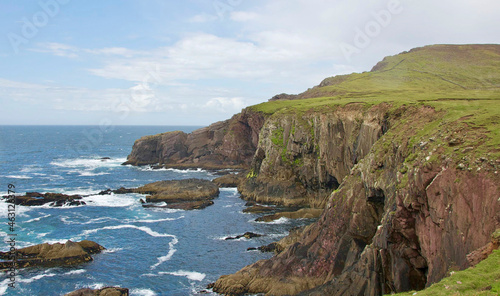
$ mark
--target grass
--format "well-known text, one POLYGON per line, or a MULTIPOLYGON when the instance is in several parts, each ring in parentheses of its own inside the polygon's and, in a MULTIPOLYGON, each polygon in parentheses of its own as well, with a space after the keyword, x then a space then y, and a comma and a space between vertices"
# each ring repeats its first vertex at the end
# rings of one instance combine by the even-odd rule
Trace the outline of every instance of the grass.
MULTIPOLYGON (((464 129, 479 130, 481 141, 466 143, 476 147, 475 154, 489 154, 493 158, 500 158, 500 85, 500 45, 465 45, 459 46, 437 45, 420 48, 394 56, 387 57, 369 72, 338 76, 325 79, 321 84, 299 95, 300 99, 267 102, 250 107, 253 111, 268 114, 296 114, 299 118, 307 112, 316 112, 327 113, 348 104, 359 103, 369 107, 383 103, 390 103, 394 110, 402 106, 428 106, 442 112, 442 118, 422 127, 415 137, 415 141, 431 134, 443 125, 453 126, 460 123, 464 129)), ((450 149, 449 154, 455 152, 450 149)))
POLYGON ((413 295, 422 296, 465 295, 500 295, 500 250, 496 250, 485 260, 484 260, 474 267, 461 271, 455 272, 450 276, 446 278, 424 290, 416 292, 414 291, 404 293, 394 294, 400 296, 408 296, 413 295))

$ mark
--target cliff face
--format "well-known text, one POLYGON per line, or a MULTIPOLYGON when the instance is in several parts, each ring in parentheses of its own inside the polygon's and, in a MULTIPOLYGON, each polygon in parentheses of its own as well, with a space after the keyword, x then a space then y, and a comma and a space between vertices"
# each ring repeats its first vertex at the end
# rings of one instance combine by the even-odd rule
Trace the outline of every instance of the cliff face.
MULTIPOLYGON (((499 162, 484 155, 476 155, 459 141, 467 135, 469 141, 483 141, 479 133, 474 133, 467 124, 461 121, 441 125, 439 129, 419 135, 423 128, 439 120, 444 113, 427 107, 402 107, 392 110, 384 117, 384 106, 380 106, 380 113, 373 108, 369 109, 367 114, 377 114, 375 122, 385 118, 390 128, 345 176, 340 187, 331 194, 324 212, 319 221, 306 228, 297 242, 287 247, 280 255, 253 264, 232 275, 221 277, 215 284, 214 291, 231 295, 247 293, 266 293, 270 295, 293 295, 301 292, 305 295, 376 295, 422 288, 443 278, 450 269, 462 269, 468 266, 466 255, 488 243, 490 236, 500 224, 500 202, 498 198, 500 179, 498 175, 499 162), (456 157, 461 152, 467 153, 461 160, 456 157)), ((380 135, 372 131, 373 139, 380 135)))
POLYGON ((178 131, 143 137, 135 142, 131 153, 128 157, 126 164, 138 165, 157 164, 167 167, 180 168, 210 168, 248 167, 252 161, 259 137, 259 132, 264 122, 265 116, 247 109, 241 113, 225 121, 215 123, 207 127, 199 129, 189 134, 178 131))
POLYGON ((384 104, 376 106, 370 108, 363 104, 350 104, 345 106, 333 108, 322 112, 307 112, 303 114, 291 113, 278 113, 271 116, 265 123, 260 134, 260 140, 252 163, 252 167, 247 179, 239 188, 244 199, 253 200, 260 202, 280 204, 291 206, 307 206, 323 208, 330 193, 338 187, 340 183, 356 163, 366 155, 372 146, 382 135, 388 127, 385 116, 389 106, 384 104))
POLYGON ((279 255, 246 267, 233 275, 223 276, 214 284, 214 291, 224 294, 265 293, 272 295, 375 295, 423 288, 440 280, 452 269, 462 269, 468 266, 467 255, 488 243, 490 236, 500 225, 500 125, 498 108, 500 80, 500 45, 440 45, 420 48, 386 58, 369 72, 327 78, 318 86, 296 96, 279 95, 270 102, 250 107, 228 121, 217 123, 188 135, 178 132, 142 138, 136 142, 128 162, 135 165, 159 163, 169 167, 198 167, 217 168, 239 166, 251 169, 239 188, 244 199, 290 206, 322 208, 324 212, 318 221, 288 238, 283 250, 279 255))

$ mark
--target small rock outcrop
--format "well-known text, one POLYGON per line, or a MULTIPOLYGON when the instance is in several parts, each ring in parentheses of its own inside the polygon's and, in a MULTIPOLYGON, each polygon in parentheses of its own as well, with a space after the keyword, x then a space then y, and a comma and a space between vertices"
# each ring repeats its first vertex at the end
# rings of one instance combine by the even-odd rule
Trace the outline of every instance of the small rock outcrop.
POLYGON ((263 235, 250 232, 246 232, 245 234, 236 236, 237 237, 228 237, 224 239, 227 240, 236 240, 241 238, 252 239, 250 238, 262 237, 263 235))
POLYGON ((84 288, 65 294, 63 295, 65 296, 128 296, 129 294, 129 289, 125 288, 115 287, 103 287, 105 288, 97 289, 84 288))
POLYGON ((77 206, 86 204, 82 199, 82 195, 69 195, 58 193, 44 193, 32 192, 28 192, 22 196, 17 196, 14 200, 15 205, 30 206, 38 206, 43 205, 48 203, 52 206, 56 207, 67 206, 77 206))
MULTIPOLYGON (((69 240, 65 244, 59 243, 51 244, 45 243, 20 249, 16 251, 17 267, 21 268, 30 267, 49 267, 73 265, 91 261, 93 260, 91 255, 99 253, 106 248, 92 241, 84 240, 80 242, 73 242, 69 240)), ((0 252, 0 258, 3 260, 12 260, 12 254, 8 252, 0 252)), ((0 261, 0 269, 6 269, 12 266, 12 261, 0 261)))
POLYGON ((209 180, 193 179, 185 179, 183 180, 173 180, 154 182, 140 187, 133 190, 134 192, 144 194, 149 194, 146 198, 146 203, 153 203, 166 202, 167 206, 160 206, 153 204, 143 204, 143 207, 165 207, 175 209, 182 209, 186 210, 197 209, 201 209, 213 204, 212 199, 216 198, 219 194, 219 190, 218 186, 209 180))

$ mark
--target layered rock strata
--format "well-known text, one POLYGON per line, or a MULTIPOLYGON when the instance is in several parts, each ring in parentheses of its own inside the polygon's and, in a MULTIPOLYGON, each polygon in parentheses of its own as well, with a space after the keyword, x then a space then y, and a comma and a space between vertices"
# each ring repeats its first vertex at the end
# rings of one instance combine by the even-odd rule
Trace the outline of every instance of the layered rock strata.
POLYGON ((124 164, 141 165, 151 165, 158 164, 163 167, 174 168, 200 168, 211 169, 248 167, 252 160, 259 137, 259 133, 265 118, 263 114, 253 112, 248 108, 228 120, 216 123, 188 134, 178 131, 143 137, 135 142, 131 153, 124 164))
MULTIPOLYGON (((229 295, 240 295, 246 293, 264 293, 270 295, 377 295, 423 288, 442 279, 450 269, 462 269, 469 266, 467 254, 485 245, 500 223, 500 202, 498 198, 500 180, 497 162, 486 155, 477 155, 465 147, 464 138, 478 146, 484 139, 481 132, 475 132, 463 121, 441 124, 438 129, 421 134, 422 128, 441 119, 443 113, 427 107, 402 107, 390 110, 381 105, 379 110, 388 110, 371 117, 376 123, 363 128, 372 138, 363 142, 362 148, 354 149, 350 141, 339 141, 341 146, 327 151, 343 151, 344 157, 324 165, 332 168, 328 172, 343 184, 329 196, 325 210, 319 221, 309 226, 278 255, 246 267, 235 274, 221 277, 214 285, 214 291, 229 295), (457 158, 457 151, 470 152, 463 159, 457 158)), ((276 149, 264 150, 261 165, 252 167, 258 171, 279 174, 280 164, 262 168, 266 160, 276 160, 279 156, 269 157, 276 149)), ((316 161, 309 159, 306 163, 310 170, 317 168, 316 161)), ((322 145, 335 142, 335 134, 330 134, 331 139, 322 145)), ((293 115, 281 122, 292 122, 293 115)), ((327 176, 318 172, 311 176, 327 176)), ((273 136, 269 134, 266 139, 272 140, 273 136)), ((275 131, 281 129, 275 123, 275 131)))

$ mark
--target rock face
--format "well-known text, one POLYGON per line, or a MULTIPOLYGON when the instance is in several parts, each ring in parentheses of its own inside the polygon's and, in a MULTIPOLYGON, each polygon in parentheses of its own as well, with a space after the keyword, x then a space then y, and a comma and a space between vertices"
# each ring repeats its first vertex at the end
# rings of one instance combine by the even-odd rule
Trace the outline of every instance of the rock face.
MULTIPOLYGON (((216 184, 208 180, 192 179, 186 179, 184 180, 177 180, 161 181, 148 184, 133 190, 135 193, 150 194, 146 198, 146 202, 156 203, 157 202, 166 202, 167 206, 159 206, 177 209, 183 209, 187 210, 196 209, 201 209, 213 204, 212 199, 216 198, 219 194, 219 189, 216 184)), ((145 203, 144 207, 158 207, 154 205, 146 205, 145 203)))
POLYGON ((363 104, 351 104, 325 113, 312 112, 307 114, 277 114, 268 119, 262 129, 259 142, 248 178, 238 187, 244 199, 287 206, 307 206, 319 208, 323 208, 330 193, 338 187, 343 178, 349 174, 351 168, 368 153, 373 145, 383 134, 388 129, 386 117, 389 106, 384 104, 378 105, 367 109, 363 104))
POLYGON ((199 168, 214 169, 236 167, 248 167, 252 160, 259 137, 259 132, 264 122, 264 116, 260 113, 253 112, 247 108, 229 120, 212 124, 208 127, 200 129, 188 134, 179 131, 144 137, 135 142, 131 153, 124 164, 138 165, 159 164, 164 167, 175 168, 199 168))
POLYGON ((104 287, 106 288, 98 289, 94 290, 94 289, 86 288, 80 289, 66 294, 63 296, 128 296, 129 294, 129 289, 125 288, 115 287, 104 287))
MULTIPOLYGON (((305 144, 309 151, 319 151, 320 160, 311 158, 295 171, 300 175, 302 170, 313 170, 315 178, 304 178, 302 184, 309 184, 313 180, 319 183, 329 175, 343 182, 329 197, 325 209, 319 221, 307 227, 291 240, 280 254, 268 260, 263 260, 246 267, 235 274, 221 277, 213 286, 215 292, 230 295, 240 295, 246 293, 264 293, 270 295, 379 295, 424 288, 444 277, 450 268, 464 269, 470 265, 466 255, 486 245, 500 222, 500 178, 496 161, 466 149, 463 139, 466 134, 468 142, 481 143, 481 133, 475 133, 465 122, 459 121, 441 125, 439 129, 419 134, 424 126, 441 118, 442 114, 431 108, 401 107, 384 114, 385 107, 381 105, 380 112, 373 107, 367 110, 369 117, 359 123, 372 122, 357 130, 369 138, 362 141, 339 139, 339 148, 329 148, 337 141, 334 133, 329 134, 332 140, 319 143, 323 148, 305 144), (456 150, 470 153, 464 158, 457 158, 456 150), (322 157, 329 159, 330 163, 322 162, 322 157), (385 126, 390 127, 384 135, 385 126)), ((268 186, 259 174, 273 173, 278 176, 288 174, 275 146, 280 145, 267 143, 273 137, 270 130, 266 138, 262 137, 261 144, 270 148, 257 153, 253 168, 260 173, 254 177, 261 188, 268 186), (273 166, 265 164, 273 160, 273 166)), ((278 130, 293 120, 292 116, 273 125, 278 130)), ((290 147, 284 152, 293 151, 293 141, 284 140, 283 147, 290 147)), ((323 122, 330 122, 330 126, 349 126, 326 118, 323 122)), ((283 135, 289 134, 283 127, 283 135)))
MULTIPOLYGON (((59 243, 53 244, 46 243, 24 248, 17 250, 17 266, 21 268, 38 266, 45 267, 62 266, 73 265, 91 261, 94 259, 89 255, 100 253, 105 248, 94 242, 86 240, 79 242, 68 241, 64 244, 59 243)), ((5 269, 12 266, 12 262, 1 261, 0 264, 0 269, 5 269)), ((10 260, 9 253, 7 252, 0 252, 0 258, 4 260, 10 260)))

